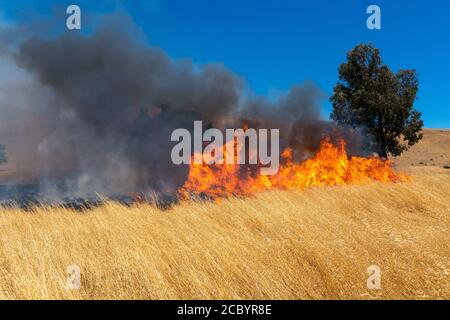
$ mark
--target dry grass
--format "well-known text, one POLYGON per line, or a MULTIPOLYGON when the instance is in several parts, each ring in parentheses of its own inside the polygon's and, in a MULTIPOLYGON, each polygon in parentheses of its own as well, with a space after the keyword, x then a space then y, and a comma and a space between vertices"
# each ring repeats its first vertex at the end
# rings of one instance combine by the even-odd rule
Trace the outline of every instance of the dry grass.
POLYGON ((414 182, 388 185, 376 184, 357 186, 314 188, 303 191, 269 192, 250 199, 231 199, 216 203, 183 203, 163 212, 149 205, 129 208, 114 203, 83 213, 60 209, 39 209, 31 213, 12 209, 0 211, 0 299, 61 298, 101 299, 108 298, 179 299, 213 298, 222 299, 298 299, 321 298, 331 299, 352 298, 360 299, 383 298, 450 298, 450 169, 413 170, 414 182), (66 285, 66 268, 74 263, 81 268, 82 286, 80 290, 67 290, 66 285), (367 290, 367 266, 377 264, 382 269, 382 290, 367 290))
POLYGON ((186 202, 164 212, 148 205, 129 208, 112 202, 102 207, 82 213, 60 208, 43 208, 30 212, 13 209, 0 209, 0 299, 60 298, 69 299, 141 298, 146 299, 222 299, 298 299, 321 298, 331 299, 424 298, 450 299, 450 171, 441 168, 450 162, 450 131, 425 129, 423 140, 408 152, 395 160, 396 164, 411 174, 414 181, 400 184, 376 184, 264 193, 254 198, 224 200, 219 203, 186 202), (367 289, 367 267, 376 264, 382 270, 382 290, 367 289), (81 290, 66 289, 67 267, 74 264, 81 268, 81 290))
POLYGON ((423 139, 418 144, 414 145, 411 149, 395 159, 396 164, 401 167, 407 167, 411 166, 418 167, 436 166, 439 167, 450 166, 450 129, 423 129, 423 139))

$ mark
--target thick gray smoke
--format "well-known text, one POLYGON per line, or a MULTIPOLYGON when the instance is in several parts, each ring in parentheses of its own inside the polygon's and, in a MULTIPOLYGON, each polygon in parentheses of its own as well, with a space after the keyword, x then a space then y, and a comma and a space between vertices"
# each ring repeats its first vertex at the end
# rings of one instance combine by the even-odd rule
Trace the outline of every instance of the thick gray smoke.
POLYGON ((132 39, 126 33, 106 28, 90 36, 84 36, 67 33, 57 38, 47 40, 34 37, 24 42, 15 56, 18 65, 36 75, 41 83, 50 88, 61 98, 61 104, 48 107, 61 115, 52 129, 52 139, 43 143, 44 151, 51 157, 56 156, 50 151, 55 144, 64 144, 75 157, 75 164, 80 173, 79 181, 83 184, 82 189, 89 192, 98 191, 108 194, 140 189, 149 186, 159 189, 173 189, 182 177, 175 179, 173 174, 180 171, 172 167, 170 159, 170 132, 179 127, 190 128, 195 119, 203 119, 214 125, 238 106, 241 86, 239 79, 219 65, 208 65, 198 71, 189 61, 173 62, 160 49, 148 47, 132 39))
POLYGON ((319 105, 322 94, 312 83, 295 86, 275 103, 263 98, 246 95, 243 80, 220 65, 213 64, 199 67, 188 61, 173 61, 161 50, 134 39, 130 32, 120 31, 115 28, 104 27, 89 36, 70 32, 54 37, 28 37, 14 49, 14 72, 22 74, 14 85, 13 100, 1 99, 15 102, 14 108, 2 107, 3 129, 8 126, 7 116, 26 122, 29 129, 26 135, 22 132, 19 139, 10 138, 9 150, 24 149, 28 151, 17 152, 16 160, 27 163, 19 157, 37 158, 40 175, 50 177, 61 170, 59 178, 72 179, 77 185, 71 192, 82 196, 93 192, 114 195, 138 191, 156 190, 160 192, 173 192, 182 184, 187 174, 187 167, 175 167, 170 160, 171 143, 170 134, 175 128, 192 128, 194 120, 202 120, 205 125, 221 128, 232 125, 240 126, 244 120, 252 127, 280 128, 283 146, 293 146, 298 159, 304 159, 318 149, 320 140, 325 136, 343 136, 345 131, 320 118, 319 105))

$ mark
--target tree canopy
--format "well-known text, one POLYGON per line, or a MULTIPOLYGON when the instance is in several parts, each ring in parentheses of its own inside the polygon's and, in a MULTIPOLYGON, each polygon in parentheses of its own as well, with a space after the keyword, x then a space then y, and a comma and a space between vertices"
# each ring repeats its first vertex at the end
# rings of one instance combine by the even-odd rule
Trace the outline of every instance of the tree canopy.
POLYGON ((396 73, 392 72, 388 66, 383 63, 378 49, 371 44, 359 44, 347 54, 347 61, 339 66, 339 80, 334 88, 334 93, 330 99, 333 106, 331 118, 340 124, 354 127, 365 128, 375 139, 377 143, 379 156, 385 157, 389 154, 397 156, 419 141, 422 137, 421 131, 423 124, 420 112, 414 109, 414 104, 419 86, 416 70, 400 70, 396 73))

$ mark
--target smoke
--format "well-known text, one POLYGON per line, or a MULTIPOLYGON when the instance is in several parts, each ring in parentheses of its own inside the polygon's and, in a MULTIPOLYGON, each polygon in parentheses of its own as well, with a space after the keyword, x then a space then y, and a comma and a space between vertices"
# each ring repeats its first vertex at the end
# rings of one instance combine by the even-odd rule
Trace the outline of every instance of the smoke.
MULTIPOLYGON (((116 28, 114 23, 108 23, 89 35, 71 32, 49 37, 36 35, 27 36, 21 35, 21 41, 10 46, 1 57, 0 69, 7 68, 0 80, 1 123, 0 136, 8 136, 7 147, 14 155, 10 162, 21 163, 21 168, 36 168, 41 179, 48 179, 57 172, 62 172, 58 178, 71 179, 76 183, 71 193, 81 196, 97 192, 110 196, 136 191, 155 190, 162 192, 173 192, 184 182, 188 168, 174 166, 170 160, 170 151, 174 145, 170 141, 170 133, 177 128, 192 128, 193 120, 202 120, 205 125, 221 128, 231 125, 240 126, 244 120, 252 127, 281 128, 282 144, 294 147, 297 159, 304 159, 318 149, 320 141, 326 135, 341 136, 348 132, 321 118, 318 106, 324 94, 311 82, 295 86, 276 102, 249 94, 242 79, 218 63, 198 66, 187 60, 173 60, 159 48, 152 47, 133 36, 135 29, 127 27, 116 28), (26 132, 20 130, 25 124, 26 132), (14 75, 12 80, 8 74, 14 75)), ((345 137, 355 145, 359 145, 360 141, 352 142, 352 135, 345 137)), ((1 41, 4 49, 6 40, 1 41)))

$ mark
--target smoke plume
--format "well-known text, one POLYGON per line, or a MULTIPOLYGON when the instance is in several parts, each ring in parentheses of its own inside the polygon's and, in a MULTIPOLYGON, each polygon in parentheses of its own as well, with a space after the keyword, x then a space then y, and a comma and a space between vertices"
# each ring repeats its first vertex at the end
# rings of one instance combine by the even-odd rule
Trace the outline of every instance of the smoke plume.
POLYGON ((18 171, 34 167, 43 182, 59 172, 56 179, 70 179, 76 183, 70 193, 81 195, 97 192, 110 196, 138 191, 174 192, 185 180, 188 168, 173 165, 170 159, 171 144, 170 135, 175 128, 192 128, 194 120, 202 120, 205 125, 214 127, 239 126, 244 122, 255 128, 280 128, 283 146, 293 146, 298 160, 305 159, 318 149, 320 141, 324 136, 338 137, 344 135, 354 148, 360 145, 359 137, 321 118, 319 104, 324 95, 312 82, 295 86, 276 102, 249 94, 243 79, 218 64, 198 66, 187 60, 173 60, 163 51, 135 38, 131 29, 120 30, 107 24, 91 34, 65 32, 60 35, 45 37, 37 35, 21 36, 21 41, 2 53, 0 66, 4 74, 0 80, 1 124, 0 134, 4 135, 12 162, 22 163, 18 171), (11 80, 7 73, 15 74, 11 80))

